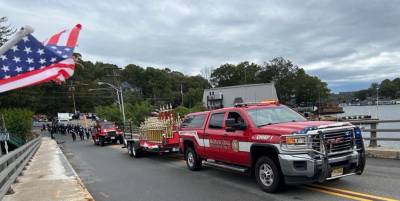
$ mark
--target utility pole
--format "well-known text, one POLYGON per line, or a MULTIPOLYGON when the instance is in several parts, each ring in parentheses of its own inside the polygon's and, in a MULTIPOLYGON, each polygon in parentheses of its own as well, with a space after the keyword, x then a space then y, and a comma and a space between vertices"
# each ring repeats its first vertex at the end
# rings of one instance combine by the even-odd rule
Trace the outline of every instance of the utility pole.
POLYGON ((75 86, 73 85, 73 81, 70 82, 69 90, 71 91, 72 100, 73 100, 74 113, 75 115, 77 111, 76 107, 75 96, 74 97, 75 86))
POLYGON ((184 99, 183 95, 183 86, 181 82, 181 90, 180 88, 181 96, 181 104, 183 107, 184 101, 183 97, 184 99))
POLYGON ((377 119, 379 119, 379 108, 378 110, 379 104, 379 87, 377 87, 376 90, 376 113, 377 111, 376 115, 377 113, 377 119))

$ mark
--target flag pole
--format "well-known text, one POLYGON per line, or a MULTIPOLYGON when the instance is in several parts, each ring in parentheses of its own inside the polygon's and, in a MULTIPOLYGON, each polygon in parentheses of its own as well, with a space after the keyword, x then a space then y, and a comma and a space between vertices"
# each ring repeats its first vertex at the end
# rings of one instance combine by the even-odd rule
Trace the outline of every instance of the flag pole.
POLYGON ((2 46, 0 48, 0 55, 4 54, 7 51, 20 41, 22 38, 31 33, 33 33, 34 29, 31 27, 27 25, 23 27, 21 27, 21 28, 15 35, 2 46))

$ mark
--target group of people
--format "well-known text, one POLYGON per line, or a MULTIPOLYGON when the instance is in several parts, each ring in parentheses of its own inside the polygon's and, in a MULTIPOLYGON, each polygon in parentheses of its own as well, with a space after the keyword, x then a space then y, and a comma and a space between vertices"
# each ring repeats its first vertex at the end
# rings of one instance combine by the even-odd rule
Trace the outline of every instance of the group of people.
POLYGON ((88 140, 90 138, 91 128, 84 128, 83 126, 79 125, 74 125, 70 124, 64 125, 66 124, 51 123, 53 124, 43 124, 42 129, 42 131, 46 130, 50 132, 51 138, 54 139, 54 134, 56 134, 56 133, 64 135, 69 134, 72 136, 72 140, 75 141, 76 141, 77 136, 79 136, 81 141, 86 140, 84 139, 88 140))

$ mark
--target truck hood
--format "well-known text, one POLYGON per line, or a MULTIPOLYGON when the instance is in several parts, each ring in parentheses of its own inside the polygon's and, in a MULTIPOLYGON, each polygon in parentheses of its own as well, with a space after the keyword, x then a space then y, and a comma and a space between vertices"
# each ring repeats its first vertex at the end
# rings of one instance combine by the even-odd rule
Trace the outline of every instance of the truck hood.
POLYGON ((305 121, 303 122, 291 122, 283 123, 268 125, 262 127, 256 128, 257 132, 265 133, 266 134, 285 135, 295 133, 304 130, 304 129, 309 127, 330 126, 348 125, 350 123, 343 122, 323 121, 305 121))

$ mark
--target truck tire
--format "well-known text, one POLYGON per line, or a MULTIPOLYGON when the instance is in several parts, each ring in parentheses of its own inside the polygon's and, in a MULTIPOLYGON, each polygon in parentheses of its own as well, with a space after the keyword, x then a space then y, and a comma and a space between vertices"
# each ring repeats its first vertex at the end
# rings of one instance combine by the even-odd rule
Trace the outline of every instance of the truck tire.
POLYGON ((187 166, 190 170, 195 171, 201 169, 202 164, 202 160, 200 159, 195 151, 192 147, 188 147, 186 151, 185 157, 187 166))
POLYGON ((255 176, 258 183, 261 189, 266 192, 270 193, 274 193, 278 191, 283 184, 284 183, 283 179, 283 175, 280 170, 276 162, 269 157, 265 156, 263 156, 258 159, 255 166, 255 176))
POLYGON ((105 144, 105 139, 103 138, 99 138, 99 144, 102 146, 106 145, 105 144))

